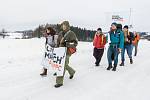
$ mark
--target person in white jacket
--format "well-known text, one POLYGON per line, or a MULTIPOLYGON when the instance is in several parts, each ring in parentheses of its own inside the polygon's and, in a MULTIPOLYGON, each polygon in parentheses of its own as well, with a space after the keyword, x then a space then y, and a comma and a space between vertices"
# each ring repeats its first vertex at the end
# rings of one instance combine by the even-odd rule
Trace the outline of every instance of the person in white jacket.
MULTIPOLYGON (((57 47, 57 37, 56 32, 52 27, 48 27, 47 29, 46 27, 46 33, 44 33, 45 39, 46 37, 45 48, 47 44, 48 45, 52 47, 53 48, 57 47)), ((48 70, 47 66, 43 66, 43 72, 39 75, 43 76, 47 75, 47 68, 48 70)))

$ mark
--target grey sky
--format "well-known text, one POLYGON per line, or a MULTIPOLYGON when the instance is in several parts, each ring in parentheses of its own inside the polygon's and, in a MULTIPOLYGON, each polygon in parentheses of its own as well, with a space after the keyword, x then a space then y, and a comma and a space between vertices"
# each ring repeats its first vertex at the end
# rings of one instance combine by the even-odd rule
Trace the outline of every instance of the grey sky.
MULTIPOLYGON (((109 27, 111 23, 111 16, 114 12, 118 12, 119 13, 127 18, 129 17, 129 11, 131 7, 132 9, 131 24, 132 22, 134 26, 134 30, 141 31, 150 31, 150 0, 0 0, 0 31, 2 28, 6 28, 6 29, 11 31, 18 30, 32 29, 34 28, 40 24, 51 23, 59 23, 64 20, 69 20, 71 24, 71 25, 83 27, 90 29, 97 29, 97 27, 102 27, 104 31, 110 30, 109 29, 109 27)), ((126 24, 128 24, 128 21, 126 21, 126 24)))

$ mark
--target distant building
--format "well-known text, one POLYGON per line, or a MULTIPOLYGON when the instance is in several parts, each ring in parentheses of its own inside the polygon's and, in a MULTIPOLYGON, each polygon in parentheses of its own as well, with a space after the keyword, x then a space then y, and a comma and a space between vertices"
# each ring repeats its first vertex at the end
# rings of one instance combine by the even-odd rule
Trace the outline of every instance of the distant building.
POLYGON ((27 30, 25 31, 16 31, 16 33, 22 33, 22 38, 25 39, 33 38, 33 31, 31 30, 27 30))
POLYGON ((12 32, 8 32, 10 33, 7 33, 7 37, 5 38, 16 39, 22 39, 23 37, 23 33, 12 32))

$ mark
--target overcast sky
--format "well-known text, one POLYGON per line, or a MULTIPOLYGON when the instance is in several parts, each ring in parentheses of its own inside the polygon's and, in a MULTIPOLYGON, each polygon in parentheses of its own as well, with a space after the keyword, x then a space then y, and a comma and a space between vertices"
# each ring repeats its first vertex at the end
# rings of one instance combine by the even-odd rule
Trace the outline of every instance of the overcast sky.
POLYGON ((33 29, 39 25, 40 24, 50 23, 55 24, 62 22, 64 20, 69 20, 71 25, 77 26, 84 27, 88 29, 97 29, 98 27, 102 27, 104 31, 108 31, 111 23, 111 18, 112 14, 117 13, 121 14, 125 19, 125 24, 128 24, 129 14, 130 8, 132 8, 131 18, 131 22, 134 26, 134 30, 141 31, 150 31, 150 0, 0 0, 0 31, 3 27, 9 31, 33 29))

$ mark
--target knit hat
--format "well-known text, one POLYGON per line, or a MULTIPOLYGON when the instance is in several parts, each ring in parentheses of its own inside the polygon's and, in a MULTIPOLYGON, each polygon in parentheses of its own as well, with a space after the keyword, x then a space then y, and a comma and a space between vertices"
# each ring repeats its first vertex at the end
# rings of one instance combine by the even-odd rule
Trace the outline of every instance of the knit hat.
POLYGON ((117 27, 117 23, 115 22, 111 24, 111 26, 114 25, 117 27))

